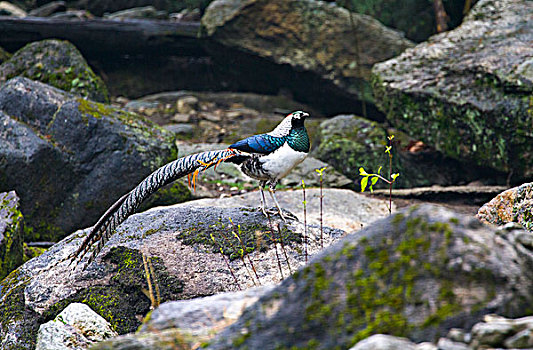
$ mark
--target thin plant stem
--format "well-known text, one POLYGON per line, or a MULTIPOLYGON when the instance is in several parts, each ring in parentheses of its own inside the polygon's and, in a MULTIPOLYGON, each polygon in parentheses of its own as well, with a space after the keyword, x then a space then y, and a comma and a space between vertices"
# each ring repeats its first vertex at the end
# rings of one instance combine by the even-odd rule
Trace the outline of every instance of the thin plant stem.
POLYGON ((242 289, 231 267, 227 258, 224 253, 222 246, 216 241, 213 235, 211 235, 211 238, 212 240, 219 249, 226 264, 239 290, 243 290, 242 289))
MULTIPOLYGON (((255 286, 257 285, 255 281, 244 260, 244 249, 242 254, 238 254, 241 261, 244 267, 251 278, 255 286)), ((231 249, 238 252, 239 248, 234 245, 232 240, 227 237, 225 233, 221 231, 220 233, 226 242, 230 245, 231 249)), ((239 240, 239 238, 236 233, 232 230, 233 235, 239 240)), ((243 249, 242 246, 241 249, 243 249)))
POLYGON ((280 269, 281 280, 285 279, 284 278, 280 260, 277 248, 277 244, 276 240, 274 236, 274 230, 272 222, 270 215, 267 210, 267 212, 266 212, 270 227, 271 231, 271 238, 274 244, 276 257, 278 265, 279 271, 280 269))
POLYGON ((147 257, 148 265, 154 284, 156 293, 155 297, 156 303, 156 307, 160 305, 161 299, 159 286, 156 275, 155 274, 152 263, 151 264, 151 259, 149 256, 147 257))
POLYGON ((361 91, 361 96, 360 96, 363 118, 367 118, 366 102, 364 96, 364 89, 361 69, 362 63, 361 65, 360 44, 359 37, 355 22, 353 15, 354 10, 350 2, 349 6, 349 13, 350 23, 353 34, 355 50, 356 72, 357 76, 360 78, 359 87, 359 91, 361 91))
MULTIPOLYGON (((240 256, 242 257, 246 252, 246 248, 240 236, 241 234, 241 229, 239 224, 236 228, 232 220, 230 218, 230 221, 233 226, 234 230, 234 235, 235 233, 235 229, 237 229, 238 234, 236 234, 236 236, 241 246, 242 252, 244 253, 240 256)), ((251 259, 249 254, 246 254, 246 258, 247 257, 251 267, 259 284, 260 285, 262 284, 261 283, 258 275, 254 265, 251 259)), ((254 285, 256 285, 255 281, 254 280, 254 285)), ((243 265, 244 263, 244 259, 242 259, 243 261, 243 265)), ((253 275, 252 277, 251 275, 252 279, 253 281, 253 275)))
POLYGON ((278 230, 279 238, 282 250, 286 260, 286 262, 288 266, 290 274, 292 275, 292 270, 290 264, 285 248, 282 234, 281 225, 279 222, 277 226, 278 230))
MULTIPOLYGON (((389 215, 393 214, 392 213, 392 193, 393 181, 388 181, 389 185, 389 215)), ((392 152, 391 150, 388 154, 389 154, 389 179, 393 180, 392 179, 392 152)), ((391 149, 392 150, 392 139, 389 139, 389 146, 391 149)))
POLYGON ((323 243, 323 180, 322 171, 320 174, 320 234, 321 248, 322 250, 324 246, 323 243))
POLYGON ((149 271, 147 263, 147 259, 144 253, 141 251, 142 258, 143 262, 143 266, 145 271, 146 280, 148 285, 148 290, 149 296, 151 303, 151 309, 153 309, 156 307, 156 303, 153 292, 153 287, 152 287, 150 271, 149 271))
POLYGON ((305 262, 307 265, 308 259, 308 246, 307 238, 308 240, 307 220, 306 209, 307 205, 305 187, 304 179, 303 181, 302 179, 303 200, 304 216, 304 248, 305 262))

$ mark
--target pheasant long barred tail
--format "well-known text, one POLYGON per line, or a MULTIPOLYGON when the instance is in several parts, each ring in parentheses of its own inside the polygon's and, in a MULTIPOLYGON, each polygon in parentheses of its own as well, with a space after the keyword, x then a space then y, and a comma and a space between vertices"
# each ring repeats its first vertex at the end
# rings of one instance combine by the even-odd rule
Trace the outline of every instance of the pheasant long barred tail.
POLYGON ((171 162, 161 167, 148 176, 130 192, 122 197, 110 207, 94 226, 89 234, 77 250, 71 257, 72 261, 81 260, 92 246, 97 243, 84 267, 91 263, 101 250, 109 238, 115 228, 132 215, 143 201, 158 189, 185 175, 196 174, 209 168, 215 166, 220 162, 241 154, 239 150, 228 149, 224 150, 211 151, 190 155, 171 162))
MULTIPOLYGON (((308 155, 310 144, 303 120, 310 115, 302 111, 296 111, 286 116, 272 132, 264 134, 250 136, 231 145, 226 150, 209 151, 195 154, 180 158, 163 166, 152 173, 130 192, 123 196, 110 207, 99 220, 77 250, 67 258, 76 263, 82 260, 92 247, 94 248, 84 265, 83 270, 94 260, 109 239, 114 230, 132 214, 133 214, 144 200, 160 188, 181 177, 188 175, 194 187, 196 177, 199 173, 211 167, 215 167, 221 162, 228 161, 241 166, 241 170, 247 175, 261 182, 261 194, 263 198, 263 186, 268 183, 270 192, 282 219, 285 220, 281 209, 275 197, 275 187, 281 178, 285 176, 308 155)), ((260 208, 265 213, 265 204, 264 199, 260 208)))

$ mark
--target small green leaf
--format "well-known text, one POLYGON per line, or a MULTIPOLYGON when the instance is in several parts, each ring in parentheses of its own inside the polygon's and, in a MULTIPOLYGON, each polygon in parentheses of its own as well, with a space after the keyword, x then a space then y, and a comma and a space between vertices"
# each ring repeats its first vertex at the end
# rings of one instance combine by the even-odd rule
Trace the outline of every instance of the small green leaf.
POLYGON ((391 177, 392 181, 395 181, 396 179, 400 174, 398 173, 394 173, 396 174, 392 174, 391 177))
POLYGON ((305 183, 303 179, 302 180, 302 188, 305 189, 305 183))
POLYGON ((390 152, 392 148, 392 146, 386 146, 386 148, 385 153, 391 154, 390 153, 390 152))
POLYGON ((362 176, 366 176, 368 175, 363 167, 360 167, 359 170, 360 173, 358 174, 362 176))
POLYGON ((379 179, 376 175, 375 177, 372 177, 371 180, 371 186, 375 185, 379 179))
POLYGON ((377 174, 380 174, 380 172, 382 168, 382 167, 381 165, 378 169, 377 174))
POLYGON ((361 192, 364 192, 366 187, 367 187, 368 181, 368 176, 361 179, 361 192))
POLYGON ((71 81, 71 85, 75 87, 76 86, 79 84, 80 80, 79 78, 76 78, 71 81))

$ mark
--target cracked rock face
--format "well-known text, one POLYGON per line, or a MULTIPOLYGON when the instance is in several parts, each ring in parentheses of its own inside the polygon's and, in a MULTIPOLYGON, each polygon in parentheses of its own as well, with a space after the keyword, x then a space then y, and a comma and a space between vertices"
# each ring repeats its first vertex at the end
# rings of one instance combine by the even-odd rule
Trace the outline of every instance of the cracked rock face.
POLYGON ((94 223, 104 210, 118 198, 136 185, 148 174, 175 156, 176 151, 172 135, 132 113, 80 98, 45 84, 19 77, 11 80, 0 87, 0 191, 16 190, 21 199, 21 210, 25 217, 26 224, 34 229, 32 236, 26 239, 59 241, 67 233, 94 223))
POLYGON ((533 173, 533 137, 532 131, 533 55, 533 29, 530 18, 533 12, 533 2, 517 0, 482 0, 477 3, 461 25, 454 30, 440 34, 390 60, 375 65, 373 69, 373 87, 378 107, 387 114, 387 118, 398 128, 434 147, 453 158, 470 160, 477 164, 505 171, 512 171, 516 178, 529 178, 533 173))

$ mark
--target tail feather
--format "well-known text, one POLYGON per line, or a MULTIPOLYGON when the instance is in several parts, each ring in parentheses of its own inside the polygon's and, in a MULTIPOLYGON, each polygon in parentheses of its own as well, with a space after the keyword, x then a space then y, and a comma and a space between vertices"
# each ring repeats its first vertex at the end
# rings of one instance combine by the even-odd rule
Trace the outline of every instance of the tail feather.
POLYGON ((114 230, 131 215, 132 215, 143 201, 160 188, 172 182, 177 179, 198 171, 203 171, 233 157, 242 157, 242 152, 232 149, 209 151, 195 154, 180 158, 161 167, 148 176, 131 191, 123 196, 118 200, 107 210, 93 227, 91 231, 79 247, 71 257, 71 262, 81 261, 88 252, 91 247, 95 246, 90 256, 83 268, 84 269, 94 260, 110 237, 114 230))

